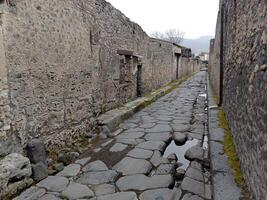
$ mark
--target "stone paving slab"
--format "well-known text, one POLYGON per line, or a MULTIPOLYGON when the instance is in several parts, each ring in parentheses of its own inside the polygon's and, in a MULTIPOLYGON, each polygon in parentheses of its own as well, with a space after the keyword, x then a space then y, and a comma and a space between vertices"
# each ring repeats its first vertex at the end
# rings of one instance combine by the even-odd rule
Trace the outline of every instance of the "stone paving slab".
POLYGON ((161 153, 158 151, 154 151, 152 158, 151 157, 150 162, 156 167, 157 167, 161 164, 168 164, 169 162, 169 160, 165 158, 163 158, 161 153))
POLYGON ((174 184, 174 180, 172 176, 170 175, 157 175, 150 177, 143 175, 137 174, 139 175, 125 176, 119 179, 116 183, 117 187, 122 191, 136 190, 141 191, 150 189, 161 188, 167 188, 174 184))
POLYGON ((216 172, 213 177, 214 191, 214 199, 219 200, 229 199, 234 200, 239 200, 241 195, 241 191, 239 187, 237 187, 232 175, 228 173, 220 172, 216 172), (226 191, 228 192, 225 192, 226 191))
POLYGON ((66 166, 62 171, 57 174, 57 176, 72 177, 77 176, 79 174, 81 167, 79 164, 71 164, 67 166, 66 166))
POLYGON ((186 177, 182 182, 181 189, 190 193, 196 194, 197 195, 205 199, 211 199, 211 192, 206 190, 205 184, 202 182, 197 181, 193 179, 186 177))
POLYGON ((186 172, 185 176, 186 176, 195 180, 202 182, 204 182, 204 174, 200 171, 194 168, 190 167, 189 167, 186 172))
POLYGON ((87 198, 92 197, 94 196, 94 192, 86 186, 81 184, 76 183, 72 183, 62 192, 61 196, 62 196, 70 200, 74 200, 83 198, 87 198))
POLYGON ((117 143, 115 144, 111 147, 109 151, 112 152, 120 152, 125 150, 125 149, 129 146, 121 143, 117 143))
POLYGON ((115 193, 116 189, 114 185, 108 184, 100 184, 102 185, 98 185, 94 188, 96 196, 101 196, 109 194, 111 194, 115 193))
POLYGON ((97 185, 106 183, 110 183, 114 182, 118 174, 116 171, 112 170, 106 170, 108 171, 94 172, 87 172, 83 174, 80 178, 78 178, 76 182, 86 185, 97 185))
POLYGON ((166 143, 165 143, 161 141, 149 141, 141 143, 136 146, 138 148, 149 150, 156 150, 163 151, 166 146, 166 143))
POLYGON ((149 141, 161 141, 167 143, 171 141, 172 137, 172 135, 171 134, 166 132, 167 133, 162 132, 160 133, 152 133, 146 134, 145 139, 149 141))
POLYGON ((38 187, 44 188, 49 191, 54 192, 62 192, 67 186, 69 182, 69 180, 67 178, 59 176, 48 176, 48 177, 37 184, 38 187))
POLYGON ((52 194, 46 194, 39 199, 37 200, 60 200, 62 199, 52 194))
POLYGON ((138 200, 137 195, 133 192, 121 192, 119 193, 111 194, 103 196, 97 198, 97 200, 138 200))
POLYGON ((127 154, 127 156, 134 157, 134 158, 147 159, 151 158, 152 154, 153 156, 153 151, 149 150, 142 149, 138 148, 136 148, 134 149, 127 154))
POLYGON ((108 169, 108 168, 104 162, 100 160, 98 160, 87 164, 82 170, 85 172, 90 172, 103 171, 107 171, 108 169))
POLYGON ((124 175, 143 174, 147 174, 151 171, 152 167, 151 163, 143 159, 137 159, 129 157, 125 157, 118 163, 112 168, 117 171, 122 173, 124 175))
POLYGON ((139 198, 141 200, 175 200, 180 198, 182 194, 182 192, 180 190, 176 189, 172 190, 166 188, 162 189, 148 190, 142 193, 139 198))
POLYGON ((13 199, 14 200, 27 200, 25 199, 31 200, 38 199, 46 193, 46 190, 44 188, 40 188, 33 186, 32 187, 23 192, 21 195, 13 199))

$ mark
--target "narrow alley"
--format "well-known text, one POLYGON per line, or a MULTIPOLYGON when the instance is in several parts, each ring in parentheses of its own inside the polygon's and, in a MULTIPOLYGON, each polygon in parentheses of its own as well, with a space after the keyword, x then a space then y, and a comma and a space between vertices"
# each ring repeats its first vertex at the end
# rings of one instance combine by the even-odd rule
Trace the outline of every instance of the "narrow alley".
POLYGON ((169 200, 174 199, 211 199, 211 182, 208 153, 207 128, 207 73, 202 71, 190 78, 173 91, 139 112, 121 124, 120 129, 113 134, 114 138, 105 140, 96 146, 89 152, 82 155, 83 159, 75 161, 75 164, 71 164, 55 176, 50 176, 29 189, 14 200, 32 199, 30 198, 39 196, 41 200, 48 200, 65 198, 72 199, 79 199, 93 197, 97 197, 97 200, 129 200, 138 198, 142 200, 155 199, 169 200), (86 154, 91 155, 86 158, 86 154))
POLYGON ((0 200, 267 200, 267 83, 267 0, 247 1, 215 0, 197 1, 193 0, 147 1, 115 0, 48 0, 0 0, 0 200))

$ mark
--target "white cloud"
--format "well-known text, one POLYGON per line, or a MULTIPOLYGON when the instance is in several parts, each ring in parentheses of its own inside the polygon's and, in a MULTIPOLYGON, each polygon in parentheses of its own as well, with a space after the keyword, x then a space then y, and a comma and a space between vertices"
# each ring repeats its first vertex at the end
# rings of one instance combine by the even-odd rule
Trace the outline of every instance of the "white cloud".
POLYGON ((195 38, 204 35, 214 35, 217 15, 219 3, 219 0, 107 0, 114 6, 120 10, 128 17, 133 21, 139 24, 147 33, 151 33, 153 31, 164 31, 171 28, 175 28, 185 32, 185 38, 195 38))

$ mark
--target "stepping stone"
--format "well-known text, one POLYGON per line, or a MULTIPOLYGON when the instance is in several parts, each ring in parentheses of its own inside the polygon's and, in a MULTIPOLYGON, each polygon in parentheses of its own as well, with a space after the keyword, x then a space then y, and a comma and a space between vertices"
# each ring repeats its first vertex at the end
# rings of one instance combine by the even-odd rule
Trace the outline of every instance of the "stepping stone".
POLYGON ((172 127, 174 132, 185 132, 190 130, 190 126, 182 124, 171 124, 171 128, 172 127))
POLYGON ((125 158, 124 158, 118 163, 113 167, 113 169, 119 172, 123 173, 123 175, 144 174, 148 174, 151 171, 152 167, 151 163, 147 161, 142 159, 138 159, 127 157, 125 158))
POLYGON ((152 128, 148 129, 146 129, 146 132, 151 133, 155 133, 168 132, 172 132, 172 129, 169 125, 165 124, 158 124, 152 128))
POLYGON ((172 137, 170 133, 150 133, 146 135, 145 138, 146 140, 153 141, 162 141, 168 143, 171 139, 172 137))
POLYGON ((202 147, 198 146, 194 146, 190 148, 186 151, 185 156, 185 158, 191 161, 196 160, 198 160, 203 161, 204 157, 204 149, 202 147))
POLYGON ((62 170, 64 171, 62 171, 57 174, 57 176, 72 177, 77 176, 79 174, 81 167, 79 164, 71 164, 67 166, 62 170))
POLYGON ((210 192, 211 191, 207 191, 204 183, 197 181, 188 177, 185 177, 181 185, 181 189, 190 193, 196 194, 197 195, 205 199, 211 199, 210 192))
POLYGON ((147 176, 140 174, 136 174, 138 175, 126 176, 125 176, 119 179, 116 183, 116 184, 121 191, 136 190, 141 191, 150 189, 163 188, 167 188, 173 185, 174 183, 173 177, 170 175, 155 175, 151 177, 147 177, 147 176))
POLYGON ((149 190, 142 193, 141 194, 139 198, 141 200, 169 200, 180 199, 181 195, 182 195, 182 191, 177 189, 172 190, 165 188, 161 189, 149 190))
POLYGON ((115 144, 111 147, 109 151, 112 152, 120 152, 125 150, 125 149, 129 146, 124 144, 118 143, 115 144))
POLYGON ((170 163, 168 159, 164 158, 163 158, 162 154, 158 151, 154 151, 152 158, 151 157, 150 162, 156 167, 157 167, 161 164, 168 164, 170 163))
POLYGON ((195 180, 202 182, 204 182, 204 176, 202 172, 194 168, 190 167, 189 167, 186 172, 185 176, 189 177, 195 180))
POLYGON ((116 141, 119 143, 130 145, 136 145, 140 143, 145 142, 145 140, 143 139, 117 139, 116 141))
POLYGON ((117 192, 119 193, 111 194, 107 195, 98 197, 97 200, 138 200, 137 195, 133 192, 117 192))
POLYGON ((170 174, 174 174, 175 170, 175 164, 160 164, 155 173, 157 175, 163 175, 170 174))
POLYGON ((12 200, 26 200, 24 199, 31 200, 38 199, 46 193, 46 190, 42 188, 37 188, 39 187, 32 186, 17 197, 12 200))
POLYGON ((38 199, 39 200, 62 200, 62 199, 52 194, 47 194, 38 199))
POLYGON ((151 158, 152 154, 153 156, 153 151, 142 149, 136 148, 134 149, 127 154, 127 156, 134 157, 134 158, 147 159, 151 158))
POLYGON ((143 132, 123 132, 123 133, 117 136, 116 139, 135 139, 143 137, 145 133, 143 132))
POLYGON ((115 189, 116 190, 114 185, 108 184, 103 184, 96 186, 94 190, 95 190, 95 192, 96 196, 100 196, 104 195, 111 194, 115 193, 115 189))
POLYGON ((74 200, 77 199, 93 197, 94 195, 93 191, 86 186, 78 183, 71 183, 62 193, 61 195, 66 198, 70 200, 74 200))
POLYGON ((177 132, 176 131, 173 135, 173 138, 176 144, 178 145, 182 145, 186 143, 187 139, 187 135, 177 132))
POLYGON ((99 160, 92 162, 86 165, 82 170, 85 172, 90 172, 103 171, 107 171, 108 169, 108 168, 104 162, 100 160, 99 160))
POLYGON ((163 151, 165 149, 166 145, 164 142, 160 141, 149 141, 141 143, 136 146, 138 148, 149 150, 156 150, 163 151))
POLYGON ((38 187, 44 188, 48 190, 48 191, 55 192, 61 192, 65 189, 69 182, 69 180, 67 178, 59 176, 48 176, 48 177, 37 184, 38 187))
POLYGON ((113 183, 118 175, 119 174, 115 171, 111 170, 106 170, 108 171, 94 172, 88 172, 84 174, 79 178, 78 178, 76 182, 86 185, 97 185, 107 183, 113 183))
POLYGON ((75 161, 76 164, 81 164, 79 165, 83 166, 88 163, 91 159, 91 157, 86 158, 80 159, 75 161))

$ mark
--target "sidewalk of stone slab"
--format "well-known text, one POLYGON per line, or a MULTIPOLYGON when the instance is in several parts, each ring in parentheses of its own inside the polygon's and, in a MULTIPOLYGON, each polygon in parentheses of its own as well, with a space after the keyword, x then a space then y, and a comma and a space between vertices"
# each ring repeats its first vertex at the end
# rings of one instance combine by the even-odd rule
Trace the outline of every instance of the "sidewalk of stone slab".
POLYGON ((214 200, 239 200, 241 196, 241 189, 237 185, 234 180, 233 172, 231 168, 228 163, 228 157, 225 153, 223 144, 224 138, 224 129, 219 127, 219 121, 218 117, 219 109, 216 104, 212 96, 212 92, 211 87, 209 81, 208 86, 209 112, 209 130, 210 140, 209 144, 210 148, 210 153, 212 177, 213 191, 212 190, 214 200))

